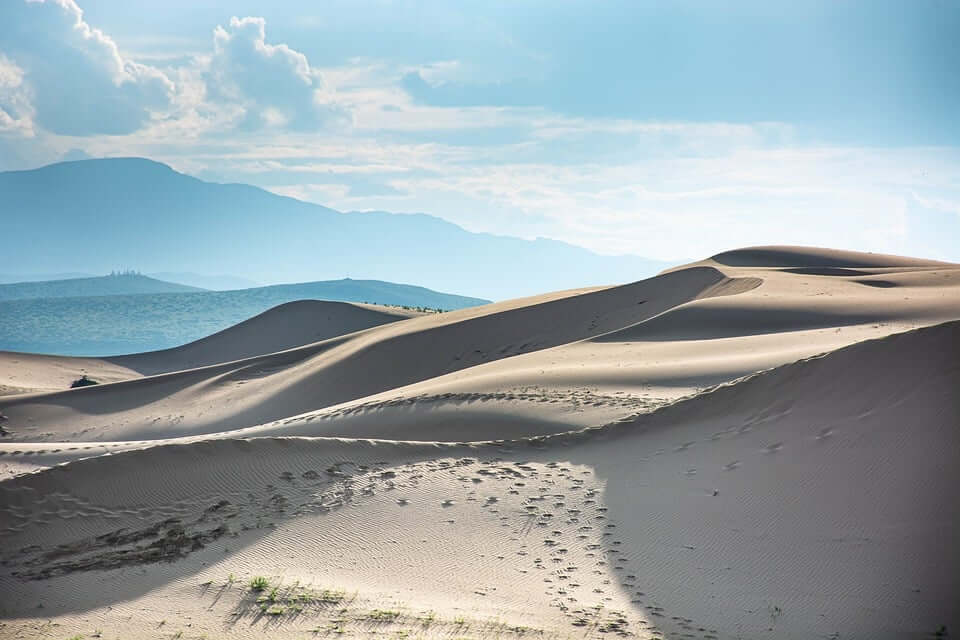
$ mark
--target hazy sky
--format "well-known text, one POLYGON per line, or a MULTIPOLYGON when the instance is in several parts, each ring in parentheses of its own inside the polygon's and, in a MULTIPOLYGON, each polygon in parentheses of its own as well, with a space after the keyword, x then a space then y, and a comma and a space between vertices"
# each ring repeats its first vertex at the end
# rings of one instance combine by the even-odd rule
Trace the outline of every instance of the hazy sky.
POLYGON ((960 259, 960 0, 901 0, 597 2, 527 1, 444 2, 120 0, 0 0, 0 170, 30 168, 63 159, 124 155, 146 156, 208 180, 245 182, 340 209, 431 213, 478 231, 565 240, 604 253, 631 253, 662 259, 697 258, 735 246, 772 243, 808 244, 960 259))

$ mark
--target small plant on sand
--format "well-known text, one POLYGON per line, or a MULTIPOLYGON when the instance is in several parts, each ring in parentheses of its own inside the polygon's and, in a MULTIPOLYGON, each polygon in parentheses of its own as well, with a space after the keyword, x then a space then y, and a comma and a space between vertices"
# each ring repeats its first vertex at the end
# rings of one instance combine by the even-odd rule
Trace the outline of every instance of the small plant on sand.
POLYGON ((380 622, 388 622, 396 620, 400 615, 400 611, 390 610, 373 609, 367 616, 368 619, 380 622))
POLYGON ((285 607, 277 605, 272 605, 265 609, 265 614, 272 616, 282 616, 285 612, 285 607))
POLYGON ((276 603, 280 598, 278 591, 278 587, 274 586, 267 592, 257 598, 257 603, 276 603))
POLYGON ((336 604, 342 602, 346 596, 345 592, 340 590, 328 590, 326 589, 321 592, 317 598, 317 601, 327 604, 336 604))
POLYGON ((269 579, 263 576, 255 576, 250 580, 249 585, 250 589, 257 591, 262 591, 266 589, 269 585, 269 579))

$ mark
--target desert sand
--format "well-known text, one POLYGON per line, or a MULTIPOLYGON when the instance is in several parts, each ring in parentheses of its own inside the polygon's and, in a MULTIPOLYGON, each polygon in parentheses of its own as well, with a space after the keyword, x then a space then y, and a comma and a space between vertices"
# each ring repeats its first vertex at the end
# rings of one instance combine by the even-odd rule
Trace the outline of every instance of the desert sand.
POLYGON ((67 389, 71 383, 85 374, 100 383, 106 383, 226 362, 276 352, 395 321, 423 315, 419 312, 384 306, 313 300, 303 300, 279 305, 232 327, 188 344, 166 350, 104 358, 85 358, 0 351, 0 396, 67 389))
POLYGON ((423 315, 341 303, 287 304, 206 339, 168 351, 101 359, 0 353, 1 413, 6 434, 0 441, 0 638, 601 638, 923 638, 960 628, 960 552, 955 543, 960 511, 960 264, 802 247, 758 247, 731 251, 628 285, 564 291, 453 312, 423 315), (105 384, 66 390, 82 372, 105 384))

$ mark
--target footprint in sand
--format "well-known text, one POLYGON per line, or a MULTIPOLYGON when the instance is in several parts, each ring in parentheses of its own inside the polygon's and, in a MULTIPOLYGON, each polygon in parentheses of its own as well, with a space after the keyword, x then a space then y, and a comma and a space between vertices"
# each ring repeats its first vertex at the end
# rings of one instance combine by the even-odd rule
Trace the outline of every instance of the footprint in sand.
POLYGON ((833 428, 828 427, 820 430, 820 431, 816 437, 816 440, 820 441, 825 440, 833 436, 834 432, 833 428))

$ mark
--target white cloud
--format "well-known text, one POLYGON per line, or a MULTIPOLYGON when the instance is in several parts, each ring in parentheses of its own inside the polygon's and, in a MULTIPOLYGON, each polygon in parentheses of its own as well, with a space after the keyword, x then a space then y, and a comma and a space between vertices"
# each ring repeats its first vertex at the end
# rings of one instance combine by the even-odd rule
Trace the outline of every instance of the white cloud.
POLYGON ((229 128, 310 131, 350 122, 349 112, 335 100, 333 92, 325 86, 321 73, 310 65, 305 55, 286 45, 267 43, 265 19, 253 17, 233 18, 226 27, 215 27, 211 54, 188 56, 166 70, 125 57, 111 37, 85 21, 83 12, 74 0, 1 0, 0 5, 0 132, 33 135, 36 127, 60 136, 129 135, 153 126, 161 136, 192 136, 229 128))
POLYGON ((168 108, 174 88, 170 80, 159 70, 124 58, 111 38, 85 22, 82 11, 73 0, 6 0, 0 4, 0 51, 22 71, 22 84, 29 89, 36 123, 54 133, 69 135, 126 134, 141 128, 156 112, 168 108))
POLYGON ((0 134, 11 134, 26 137, 31 137, 35 135, 33 123, 34 112, 29 97, 29 92, 23 82, 23 70, 0 52, 0 134))
POLYGON ((208 99, 213 102, 238 107, 238 126, 242 129, 253 130, 261 128, 285 128, 293 130, 314 130, 333 124, 342 124, 347 118, 347 112, 335 102, 331 93, 325 88, 322 76, 319 71, 311 67, 306 56, 284 44, 270 44, 266 42, 266 21, 258 17, 233 17, 227 28, 218 25, 214 32, 214 51, 205 74, 208 99))

